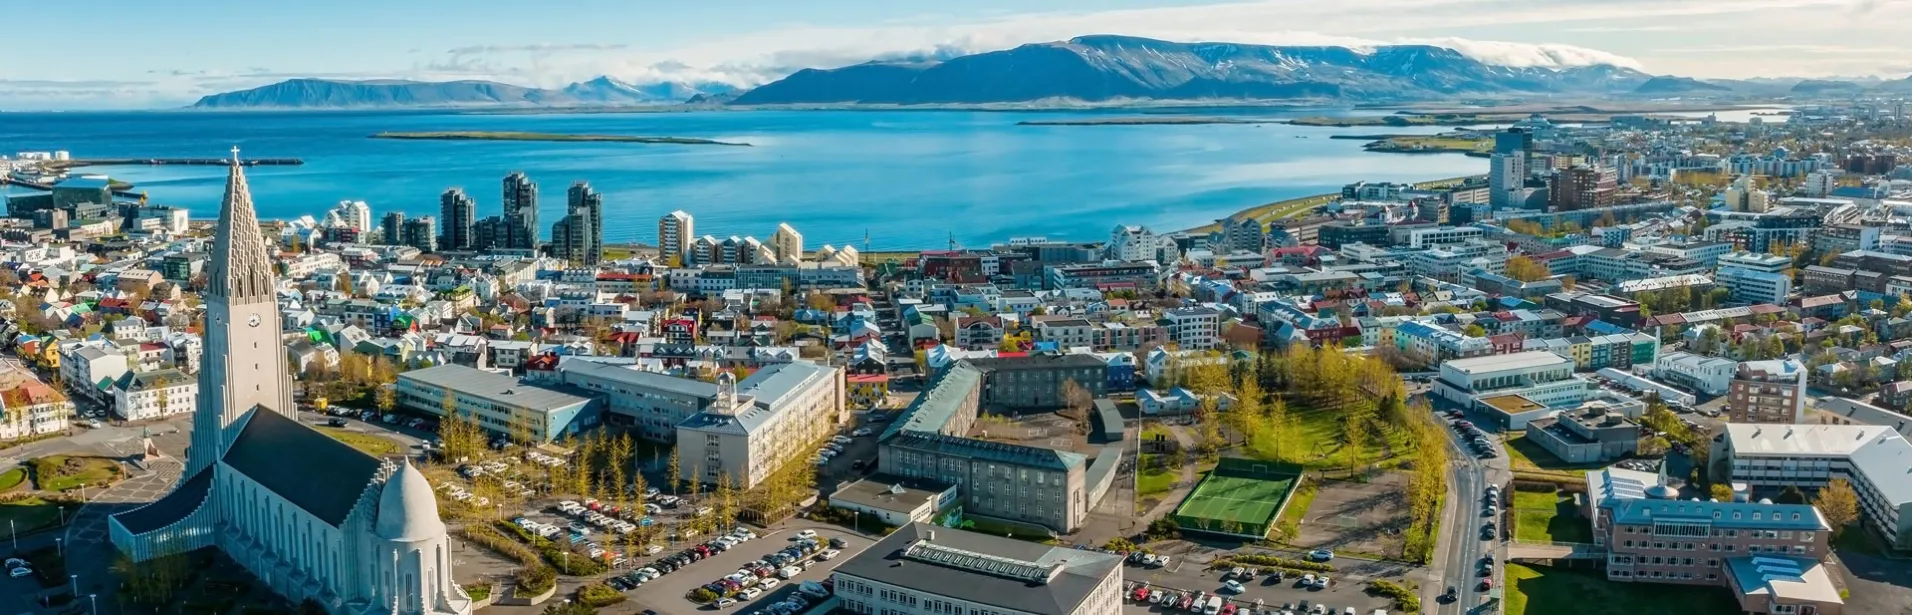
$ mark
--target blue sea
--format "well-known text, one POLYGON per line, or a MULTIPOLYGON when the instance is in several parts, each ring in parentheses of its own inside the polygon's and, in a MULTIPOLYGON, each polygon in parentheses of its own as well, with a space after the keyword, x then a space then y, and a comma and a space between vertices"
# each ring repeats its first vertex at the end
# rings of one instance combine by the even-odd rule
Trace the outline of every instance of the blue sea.
MULTIPOLYGON (((1363 152, 1362 141, 1328 139, 1334 134, 1431 133, 1439 129, 1314 128, 1272 124, 1093 126, 1018 126, 1018 122, 1138 114, 1134 110, 1053 112, 889 111, 723 111, 521 115, 439 112, 241 112, 0 113, 0 152, 67 150, 76 158, 224 157, 235 143, 246 157, 301 157, 302 167, 253 167, 247 173, 261 217, 320 215, 341 200, 365 200, 378 216, 395 209, 411 215, 437 215, 437 196, 448 187, 462 187, 478 201, 480 217, 498 213, 501 177, 522 170, 541 185, 541 225, 562 217, 567 186, 585 180, 605 195, 607 242, 655 242, 656 218, 678 208, 694 214, 698 234, 769 236, 781 221, 805 234, 807 247, 850 244, 875 250, 986 245, 1012 237, 1038 236, 1074 240, 1104 239, 1115 224, 1142 224, 1164 232, 1192 227, 1261 203, 1331 191, 1352 181, 1414 181, 1484 173, 1486 161, 1455 154, 1402 155, 1363 152), (642 144, 384 140, 367 138, 378 131, 522 131, 690 137, 747 142, 753 147, 642 144)), ((223 167, 139 166, 82 168, 132 182, 155 202, 189 207, 196 217, 214 217, 223 187, 223 167)), ((1336 113, 1344 110, 1202 109, 1189 114, 1282 117, 1336 113)))

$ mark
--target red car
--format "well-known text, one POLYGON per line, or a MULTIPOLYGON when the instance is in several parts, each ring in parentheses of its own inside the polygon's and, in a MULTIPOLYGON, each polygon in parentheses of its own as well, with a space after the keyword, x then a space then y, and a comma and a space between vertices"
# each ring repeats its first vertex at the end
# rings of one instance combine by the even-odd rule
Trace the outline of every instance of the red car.
POLYGON ((1147 586, 1138 586, 1131 596, 1132 599, 1138 601, 1143 601, 1147 599, 1149 592, 1147 586))
POLYGON ((1480 589, 1483 591, 1490 590, 1492 587, 1492 578, 1488 578, 1482 580, 1480 584, 1480 589))
POLYGON ((1235 615, 1237 608, 1235 604, 1229 603, 1222 608, 1220 615, 1235 615))

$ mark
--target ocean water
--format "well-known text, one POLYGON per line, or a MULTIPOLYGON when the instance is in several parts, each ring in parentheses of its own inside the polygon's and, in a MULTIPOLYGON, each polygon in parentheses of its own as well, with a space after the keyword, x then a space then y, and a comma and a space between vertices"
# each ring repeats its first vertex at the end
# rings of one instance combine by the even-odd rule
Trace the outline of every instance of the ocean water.
MULTIPOLYGON (((521 170, 540 184, 540 220, 545 229, 563 215, 566 188, 584 180, 605 195, 607 242, 655 242, 657 217, 678 208, 694 214, 698 234, 768 237, 780 221, 804 233, 808 249, 829 243, 875 250, 985 245, 1012 237, 1037 236, 1075 240, 1103 239, 1115 224, 1143 224, 1162 232, 1190 228, 1256 204, 1336 190, 1349 181, 1423 181, 1485 172, 1486 160, 1454 154, 1403 155, 1364 152, 1360 141, 1328 139, 1334 134, 1431 133, 1440 129, 1317 128, 1270 124, 1103 126, 1018 126, 1023 120, 1068 120, 1132 112, 802 111, 704 111, 657 113, 513 115, 432 112, 82 113, 0 113, 0 152, 68 149, 75 158, 224 157, 235 143, 246 157, 297 157, 304 166, 249 168, 250 185, 262 218, 316 217, 341 200, 365 200, 377 216, 395 209, 411 215, 437 215, 437 196, 448 187, 463 187, 479 204, 479 217, 498 213, 502 177, 521 170), (382 140, 368 138, 379 131, 485 130, 693 137, 750 143, 752 147, 632 144, 382 140)), ((197 218, 215 216, 225 180, 223 167, 137 166, 82 168, 134 183, 155 202, 189 207, 197 218)), ((1198 114, 1315 115, 1334 110, 1207 109, 1198 114)))

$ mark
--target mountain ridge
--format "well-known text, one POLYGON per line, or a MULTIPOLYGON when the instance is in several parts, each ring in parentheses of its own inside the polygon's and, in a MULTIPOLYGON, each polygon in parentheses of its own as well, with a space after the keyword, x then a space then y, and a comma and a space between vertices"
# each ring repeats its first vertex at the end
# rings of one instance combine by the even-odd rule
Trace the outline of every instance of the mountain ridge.
POLYGON ((725 95, 736 92, 733 86, 715 83, 660 82, 636 84, 602 76, 555 89, 534 88, 481 80, 464 80, 437 82, 396 79, 350 80, 295 78, 250 89, 206 95, 188 107, 194 109, 353 109, 522 106, 636 106, 680 103, 699 96, 725 95))

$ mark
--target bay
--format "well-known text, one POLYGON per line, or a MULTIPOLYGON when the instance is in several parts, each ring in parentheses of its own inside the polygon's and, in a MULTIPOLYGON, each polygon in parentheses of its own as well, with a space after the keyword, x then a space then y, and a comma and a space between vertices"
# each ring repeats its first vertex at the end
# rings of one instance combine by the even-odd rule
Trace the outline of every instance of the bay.
MULTIPOLYGON (((1360 140, 1333 140, 1329 135, 1371 133, 1374 129, 1251 124, 1096 126, 1018 126, 1024 120, 1063 120, 1138 114, 1135 110, 998 112, 760 110, 635 113, 503 114, 440 112, 232 112, 0 113, 0 151, 68 150, 76 158, 223 157, 236 144, 247 158, 301 157, 304 166, 250 168, 247 174, 261 217, 282 219, 321 214, 341 200, 367 200, 377 216, 395 209, 411 215, 437 215, 438 195, 448 187, 461 187, 479 202, 479 217, 498 213, 501 178, 521 170, 540 184, 540 222, 547 230, 564 212, 566 187, 583 180, 605 195, 606 242, 655 242, 657 217, 679 208, 695 215, 698 234, 768 237, 780 221, 798 228, 812 249, 825 243, 889 250, 986 245, 1016 236, 1098 241, 1116 224, 1142 224, 1163 232, 1192 227, 1258 204, 1328 191, 1354 181, 1419 181, 1485 172, 1486 161, 1454 154, 1401 155, 1364 152, 1360 140), (380 131, 521 131, 685 137, 747 142, 753 147, 636 144, 389 140, 368 138, 380 131)), ((214 217, 224 187, 223 167, 138 166, 80 168, 132 182, 155 202, 188 207, 196 217, 214 217)), ((1345 109, 1187 109, 1188 114, 1281 118, 1345 109)), ((1439 128, 1389 129, 1389 133, 1435 133, 1439 128)))

